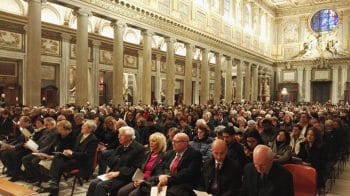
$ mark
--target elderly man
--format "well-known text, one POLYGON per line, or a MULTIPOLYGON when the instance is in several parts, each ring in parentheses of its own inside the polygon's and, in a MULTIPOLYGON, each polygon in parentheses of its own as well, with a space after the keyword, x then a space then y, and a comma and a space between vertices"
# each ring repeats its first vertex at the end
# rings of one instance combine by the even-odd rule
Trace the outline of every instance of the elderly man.
POLYGON ((212 143, 212 152, 213 158, 204 163, 202 172, 203 180, 203 184, 201 188, 208 193, 212 194, 214 196, 226 196, 237 195, 241 186, 242 173, 242 169, 237 161, 232 160, 227 156, 228 152, 227 146, 224 140, 218 139, 212 143))
POLYGON ((141 166, 143 159, 144 161, 145 150, 143 146, 135 140, 135 132, 133 128, 128 126, 124 126, 119 129, 119 136, 118 134, 120 144, 117 148, 112 156, 109 160, 111 162, 111 170, 104 176, 108 179, 104 181, 97 179, 91 182, 86 196, 99 196, 116 195, 119 189, 125 185, 131 182, 131 179, 137 168, 141 166))
MULTIPOLYGON (((89 179, 92 174, 92 170, 93 160, 97 147, 98 141, 93 133, 96 129, 96 123, 92 120, 88 120, 81 126, 81 134, 77 138, 75 145, 73 149, 67 149, 63 150, 62 154, 56 154, 52 162, 50 170, 51 175, 51 179, 49 181, 49 187, 50 189, 58 191, 58 187, 61 176, 65 171, 69 171, 73 169, 80 169, 82 178, 89 179)), ((43 188, 47 188, 48 184, 43 184, 43 188)))
POLYGON ((200 152, 195 150, 189 146, 189 137, 184 133, 179 133, 174 136, 172 143, 173 143, 173 150, 169 151, 164 158, 163 173, 164 174, 159 176, 158 181, 159 179, 158 188, 161 190, 163 186, 167 186, 167 195, 181 195, 185 196, 190 195, 195 195, 192 189, 198 185, 201 173, 202 161, 202 156, 200 152))
POLYGON ((264 196, 277 196, 281 195, 288 196, 294 196, 293 183, 293 179, 292 174, 277 163, 273 163, 273 154, 272 150, 267 146, 263 145, 259 145, 254 149, 253 156, 253 163, 249 163, 245 166, 244 170, 243 185, 241 191, 241 196, 257 196, 255 195, 264 196))

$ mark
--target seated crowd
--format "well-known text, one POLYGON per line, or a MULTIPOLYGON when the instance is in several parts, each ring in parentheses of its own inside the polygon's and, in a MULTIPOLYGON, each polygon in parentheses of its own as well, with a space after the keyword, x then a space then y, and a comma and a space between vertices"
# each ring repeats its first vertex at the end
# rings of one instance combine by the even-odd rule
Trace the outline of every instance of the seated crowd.
POLYGON ((0 137, 1 143, 0 158, 6 173, 10 181, 24 180, 43 188, 39 191, 49 191, 53 194, 58 194, 61 177, 71 170, 79 169, 81 178, 89 181, 88 196, 121 195, 149 195, 152 187, 156 186, 159 191, 166 188, 166 195, 195 195, 194 190, 203 191, 216 196, 228 195, 282 195, 294 195, 292 175, 281 165, 291 163, 307 165, 315 168, 317 175, 317 188, 322 191, 330 174, 330 170, 339 157, 348 153, 350 113, 350 106, 346 105, 294 104, 284 105, 277 103, 235 103, 224 105, 198 105, 169 107, 161 106, 111 106, 105 105, 97 107, 88 106, 80 107, 69 106, 56 108, 36 107, 10 107, 0 108, 0 137), (97 171, 99 178, 93 177, 95 162, 99 165, 97 171), (141 178, 135 178, 135 171, 140 171, 144 174, 141 178))

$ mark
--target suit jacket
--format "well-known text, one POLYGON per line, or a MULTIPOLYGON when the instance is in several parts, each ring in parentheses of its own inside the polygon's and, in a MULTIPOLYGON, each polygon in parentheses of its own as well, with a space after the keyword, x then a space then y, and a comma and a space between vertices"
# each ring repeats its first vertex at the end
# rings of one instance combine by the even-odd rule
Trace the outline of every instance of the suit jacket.
POLYGON ((133 140, 125 150, 123 145, 118 146, 111 158, 111 166, 113 171, 119 171, 120 173, 118 177, 115 179, 120 180, 125 180, 126 182, 130 182, 132 177, 138 167, 139 169, 143 160, 144 160, 145 152, 144 146, 143 146, 139 143, 137 141, 133 140))
POLYGON ((163 170, 163 174, 168 174, 171 176, 168 181, 168 186, 186 184, 184 185, 188 185, 193 188, 197 186, 199 183, 201 174, 202 162, 202 156, 200 152, 190 147, 189 146, 182 156, 177 167, 177 172, 173 174, 171 174, 170 170, 170 166, 172 162, 176 155, 176 152, 172 150, 167 152, 167 153, 164 158, 163 170))
POLYGON ((273 163, 268 175, 266 177, 264 184, 259 186, 259 181, 260 175, 257 171, 253 163, 249 163, 245 166, 244 170, 243 183, 240 195, 243 196, 281 196, 279 195, 288 196, 294 196, 293 178, 291 173, 284 168, 278 163, 273 163))
POLYGON ((81 169, 81 176, 85 178, 89 178, 93 172, 93 167, 92 169, 94 158, 94 156, 96 152, 98 144, 98 141, 94 134, 91 133, 90 135, 81 142, 80 141, 82 137, 81 133, 77 138, 74 149, 73 148, 73 153, 71 158, 77 161, 77 166, 78 164, 80 171, 81 169))
POLYGON ((231 159, 227 157, 224 161, 221 167, 218 171, 218 176, 217 185, 218 187, 217 192, 212 192, 211 189, 212 183, 215 177, 216 167, 215 159, 213 158, 205 162, 203 168, 202 172, 203 180, 201 187, 201 189, 216 196, 231 196, 238 195, 242 182, 242 175, 243 171, 238 162, 231 159))

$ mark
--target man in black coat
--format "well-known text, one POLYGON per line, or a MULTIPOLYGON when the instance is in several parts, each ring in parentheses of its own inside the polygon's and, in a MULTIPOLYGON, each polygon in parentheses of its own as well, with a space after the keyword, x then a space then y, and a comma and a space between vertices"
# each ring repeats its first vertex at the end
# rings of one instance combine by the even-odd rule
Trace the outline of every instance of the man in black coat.
POLYGON ((113 163, 110 164, 112 170, 104 176, 108 179, 104 181, 97 179, 91 182, 86 196, 99 196, 116 195, 119 189, 125 185, 131 182, 132 177, 135 172, 141 165, 145 155, 145 150, 143 146, 135 140, 135 132, 133 128, 128 126, 120 127, 118 136, 120 145, 119 145, 114 153, 110 158, 109 161, 113 163))
POLYGON ((218 139, 213 142, 212 146, 212 150, 213 158, 204 163, 202 171, 203 181, 201 187, 201 189, 215 196, 231 196, 238 195, 242 182, 242 169, 238 163, 227 156, 228 151, 225 141, 218 139))
POLYGON ((291 173, 277 163, 273 163, 273 155, 272 150, 268 147, 264 145, 259 145, 254 149, 253 156, 253 163, 249 163, 245 166, 244 170, 243 183, 240 196, 281 196, 279 195, 288 196, 294 196, 293 182, 293 178, 291 173))
POLYGON ((170 196, 180 195, 184 196, 191 195, 195 195, 192 189, 198 186, 200 180, 202 163, 202 156, 200 152, 195 150, 189 146, 189 137, 184 133, 179 133, 174 136, 173 142, 173 149, 166 154, 164 158, 163 170, 163 174, 159 176, 158 181, 158 189, 161 190, 163 186, 167 186, 167 195, 170 196))
MULTIPOLYGON (((50 170, 51 179, 49 181, 49 188, 52 190, 58 191, 58 187, 60 179, 64 171, 69 171, 75 169, 80 169, 80 176, 87 180, 92 174, 92 169, 94 157, 97 147, 98 143, 97 139, 93 133, 96 128, 96 123, 92 120, 87 120, 83 125, 81 130, 81 134, 77 138, 74 149, 65 149, 62 154, 56 154, 52 162, 50 170)), ((43 184, 43 188, 47 188, 48 184, 43 184)))

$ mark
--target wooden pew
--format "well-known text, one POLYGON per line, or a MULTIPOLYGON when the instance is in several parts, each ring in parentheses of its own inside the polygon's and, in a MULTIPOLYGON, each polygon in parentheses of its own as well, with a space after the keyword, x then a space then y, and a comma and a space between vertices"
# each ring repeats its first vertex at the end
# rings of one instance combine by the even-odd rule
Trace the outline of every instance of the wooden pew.
POLYGON ((29 189, 21 185, 11 182, 4 178, 0 178, 0 195, 3 196, 31 196, 37 195, 39 194, 34 191, 29 189))

